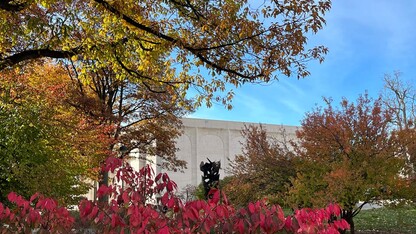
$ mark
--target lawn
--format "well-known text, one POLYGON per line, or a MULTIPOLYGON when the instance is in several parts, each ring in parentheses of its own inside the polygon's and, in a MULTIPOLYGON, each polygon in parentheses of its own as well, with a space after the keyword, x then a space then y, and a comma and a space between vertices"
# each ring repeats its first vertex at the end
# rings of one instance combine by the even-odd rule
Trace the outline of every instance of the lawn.
POLYGON ((364 210, 359 213, 354 219, 356 229, 358 233, 416 233, 416 208, 380 208, 378 209, 364 210))

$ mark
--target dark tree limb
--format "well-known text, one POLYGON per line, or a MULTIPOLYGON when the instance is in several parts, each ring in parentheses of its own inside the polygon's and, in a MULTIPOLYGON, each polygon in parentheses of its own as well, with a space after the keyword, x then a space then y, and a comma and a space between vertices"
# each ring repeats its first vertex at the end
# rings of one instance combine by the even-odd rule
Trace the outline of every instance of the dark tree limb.
MULTIPOLYGON (((245 79, 247 81, 253 80, 256 78, 265 76, 260 73, 258 74, 248 75, 226 67, 220 65, 209 59, 200 52, 200 48, 195 48, 191 46, 182 44, 179 40, 175 38, 165 34, 151 27, 142 24, 138 22, 132 18, 124 14, 114 7, 109 3, 104 0, 94 0, 99 4, 112 13, 120 17, 127 23, 139 29, 149 33, 161 39, 165 40, 174 44, 177 44, 195 56, 203 62, 213 68, 219 71, 225 72, 231 75, 245 79)), ((232 44, 227 44, 228 47, 232 44)), ((207 51, 207 48, 203 49, 207 51)))
POLYGON ((36 49, 32 50, 28 50, 21 52, 15 54, 5 58, 0 59, 0 71, 8 67, 14 66, 15 65, 23 61, 41 58, 45 57, 54 58, 69 58, 77 54, 79 50, 75 49, 74 49, 70 51, 60 51, 48 49, 36 49))
MULTIPOLYGON (((240 43, 243 41, 251 39, 260 35, 264 32, 232 42, 217 46, 201 48, 188 45, 177 38, 167 35, 152 27, 140 23, 128 15, 124 14, 105 0, 94 0, 99 4, 112 13, 118 16, 127 23, 136 28, 142 30, 170 43, 175 44, 179 47, 192 54, 201 61, 218 72, 224 72, 233 77, 237 77, 241 78, 245 81, 251 81, 257 78, 266 76, 260 72, 259 73, 249 74, 227 67, 227 65, 222 65, 207 56, 203 51, 212 51, 220 48, 232 46, 240 43)), ((74 49, 67 51, 60 51, 48 49, 34 49, 20 52, 4 58, 0 58, 0 71, 4 69, 15 65, 23 61, 46 57, 53 58, 68 58, 81 52, 80 49, 74 49)), ((16 8, 11 8, 10 1, 0 1, 0 7, 14 9, 20 9, 21 5, 12 5, 16 8)), ((141 48, 147 50, 152 48, 141 48)))
POLYGON ((13 2, 15 1, 9 0, 1 0, 0 3, 0 9, 11 12, 17 12, 22 10, 26 8, 27 7, 27 3, 26 2, 18 3, 13 2))
POLYGON ((95 0, 95 2, 96 2, 112 13, 120 17, 126 22, 131 25, 139 29, 154 35, 160 38, 170 42, 175 43, 179 41, 172 37, 162 33, 152 28, 145 25, 139 23, 130 17, 120 12, 120 11, 104 0, 95 0))

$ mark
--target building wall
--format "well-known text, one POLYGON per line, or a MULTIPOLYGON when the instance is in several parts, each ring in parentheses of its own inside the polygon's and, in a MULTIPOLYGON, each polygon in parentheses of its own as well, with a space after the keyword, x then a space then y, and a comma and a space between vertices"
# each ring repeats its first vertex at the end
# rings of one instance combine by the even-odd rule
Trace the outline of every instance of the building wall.
MULTIPOLYGON (((177 140, 177 146, 178 150, 177 155, 178 158, 187 162, 187 168, 180 172, 167 171, 171 179, 178 184, 178 191, 180 192, 188 185, 197 186, 202 182, 200 167, 201 162, 207 162, 207 158, 212 161, 221 161, 220 178, 227 176, 227 169, 229 165, 229 160, 233 160, 236 155, 242 153, 242 147, 241 142, 244 142, 241 132, 245 125, 258 125, 260 124, 229 121, 225 121, 202 119, 183 118, 184 132, 177 140)), ((273 125, 269 124, 262 124, 270 136, 280 139, 283 130, 288 139, 295 139, 295 131, 299 128, 294 126, 273 125)), ((148 160, 138 159, 138 151, 130 153, 131 158, 128 162, 137 170, 147 164, 151 164, 156 173, 165 172, 154 164, 148 162, 150 161, 157 162, 158 158, 153 156, 148 158, 148 160)), ((88 199, 94 199, 93 190, 87 196, 88 199)))
MULTIPOLYGON (((171 178, 178 184, 179 190, 183 189, 187 184, 195 186, 201 183, 201 177, 202 173, 199 168, 201 161, 207 162, 207 158, 212 161, 221 161, 220 178, 224 178, 228 174, 227 169, 229 165, 229 160, 233 160, 236 154, 240 154, 242 150, 241 142, 244 142, 241 132, 245 125, 256 124, 252 123, 199 119, 183 118, 184 133, 177 141, 177 146, 179 150, 177 153, 178 158, 187 161, 188 165, 184 172, 168 172, 171 178)), ((270 135, 278 139, 281 138, 281 132, 285 131, 286 136, 291 139, 295 139, 295 131, 299 128, 294 126, 290 126, 263 124, 262 125, 270 135)))

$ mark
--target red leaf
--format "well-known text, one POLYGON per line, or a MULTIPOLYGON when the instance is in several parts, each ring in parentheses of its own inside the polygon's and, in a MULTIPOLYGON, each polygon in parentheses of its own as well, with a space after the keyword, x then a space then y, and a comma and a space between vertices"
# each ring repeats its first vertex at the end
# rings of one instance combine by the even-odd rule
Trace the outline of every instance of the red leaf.
POLYGON ((328 209, 330 213, 330 214, 334 214, 335 216, 339 216, 341 214, 341 210, 338 204, 329 204, 328 209))
POLYGON ((218 206, 216 209, 216 212, 219 217, 222 218, 224 217, 224 211, 222 206, 218 206))
POLYGON ((10 192, 7 197, 10 202, 15 202, 17 199, 18 195, 14 192, 10 192))
POLYGON ((141 224, 142 220, 142 216, 141 214, 137 212, 136 214, 130 216, 129 222, 130 220, 130 225, 134 227, 138 227, 141 224))
POLYGON ((15 217, 15 214, 14 213, 10 213, 9 220, 13 222, 15 217))
POLYGON ((211 189, 208 194, 208 197, 212 197, 213 198, 209 199, 209 202, 212 203, 217 204, 219 202, 220 198, 220 191, 217 189, 211 189))
POLYGON ((150 166, 151 165, 148 165, 147 170, 147 177, 150 178, 151 178, 153 173, 152 174, 153 170, 150 166))
POLYGON ((10 214, 10 210, 7 206, 5 209, 5 217, 8 217, 10 214))
POLYGON ((117 223, 116 221, 117 219, 117 215, 116 214, 112 214, 111 217, 111 225, 113 228, 116 227, 117 223))
POLYGON ((255 211, 255 207, 253 203, 249 203, 248 208, 251 214, 253 214, 255 211))
POLYGON ((172 181, 168 181, 167 184, 167 189, 169 192, 173 191, 173 186, 172 181))
POLYGON ((109 195, 111 193, 112 189, 110 186, 102 185, 101 185, 97 192, 97 195, 99 198, 104 196, 105 195, 109 195))
POLYGON ((167 206, 168 208, 172 208, 173 207, 175 203, 175 199, 173 197, 171 198, 170 198, 167 204, 167 206))
POLYGON ((278 208, 278 219, 283 222, 285 220, 284 213, 281 207, 279 205, 278 208))
POLYGON ((199 214, 197 210, 193 207, 191 207, 190 210, 192 212, 190 212, 193 217, 192 216, 192 220, 196 221, 197 220, 199 219, 199 214))
POLYGON ((290 216, 288 216, 285 221, 285 224, 284 225, 286 230, 289 231, 292 229, 292 217, 290 216))
POLYGON ((260 213, 260 225, 264 227, 265 221, 265 215, 262 213, 260 213))
POLYGON ((194 207, 198 210, 204 209, 204 208, 206 205, 205 201, 203 201, 199 200, 195 202, 195 206, 197 207, 194 207))
POLYGON ((166 173, 163 173, 162 178, 163 182, 167 183, 165 182, 167 182, 169 178, 166 173))
POLYGON ((97 214, 99 210, 100 209, 96 206, 94 206, 91 212, 88 216, 90 219, 96 218, 95 217, 97 214))
POLYGON ((223 192, 222 191, 222 196, 223 204, 228 205, 229 205, 229 202, 227 197, 225 193, 223 192))
POLYGON ((349 229, 350 229, 350 225, 346 221, 345 219, 340 219, 342 220, 335 220, 334 223, 335 228, 344 230, 349 229))
POLYGON ((203 224, 205 231, 205 233, 210 233, 210 229, 211 229, 209 224, 207 223, 209 222, 204 222, 203 224))
POLYGON ((94 220, 95 223, 99 223, 99 222, 103 221, 104 217, 105 214, 102 212, 99 213, 99 214, 94 220))
POLYGON ((32 202, 33 202, 33 200, 37 198, 39 194, 37 191, 36 193, 31 196, 29 201, 32 202))
POLYGON ((243 220, 239 220, 236 225, 236 227, 239 232, 240 233, 244 233, 244 224, 243 220))
POLYGON ((130 198, 128 192, 126 191, 124 191, 122 195, 123 201, 125 204, 129 203, 130 202, 130 198))
POLYGON ((162 191, 164 189, 165 185, 166 184, 159 184, 156 186, 156 190, 158 191, 162 191))
POLYGON ((164 226, 164 227, 158 230, 157 234, 169 234, 170 232, 168 227, 166 226, 164 226))
POLYGON ((159 179, 162 177, 162 173, 160 173, 155 177, 155 181, 161 180, 159 179))
POLYGON ((91 201, 86 200, 82 200, 84 201, 81 201, 80 206, 79 204, 80 214, 81 218, 86 216, 89 215, 92 210, 92 205, 91 201))
POLYGON ((49 210, 50 211, 54 209, 54 207, 55 209, 57 205, 56 203, 53 199, 47 198, 45 201, 45 209, 49 210))
POLYGON ((34 223, 38 222, 40 219, 41 218, 39 213, 37 212, 39 211, 31 210, 29 214, 29 222, 34 223))
POLYGON ((165 193, 161 198, 161 203, 164 205, 166 205, 168 201, 169 197, 168 198, 169 194, 167 193, 165 193))
POLYGON ((121 218, 118 214, 112 214, 111 217, 111 225, 112 227, 125 226, 125 224, 121 218))

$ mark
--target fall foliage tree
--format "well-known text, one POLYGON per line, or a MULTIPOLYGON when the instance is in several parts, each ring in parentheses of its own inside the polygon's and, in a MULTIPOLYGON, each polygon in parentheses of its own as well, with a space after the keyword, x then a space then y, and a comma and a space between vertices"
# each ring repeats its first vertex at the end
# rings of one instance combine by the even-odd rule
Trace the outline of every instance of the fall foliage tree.
POLYGON ((388 109, 393 113, 391 122, 400 140, 401 146, 401 152, 406 160, 406 173, 408 177, 407 186, 408 190, 406 194, 401 195, 415 201, 416 201, 416 193, 414 192, 416 187, 416 127, 415 123, 416 119, 416 90, 413 83, 409 81, 405 82, 400 72, 395 72, 393 75, 387 74, 384 77, 383 103, 385 104, 385 108, 388 109))
POLYGON ((79 69, 72 62, 72 66, 67 64, 63 67, 57 65, 56 69, 67 69, 67 74, 63 75, 70 81, 69 94, 66 98, 66 102, 98 124, 113 126, 114 130, 108 136, 113 139, 112 144, 108 145, 109 150, 115 151, 115 144, 122 145, 126 148, 125 155, 134 150, 141 152, 140 158, 149 155, 157 156, 162 159, 159 166, 172 170, 184 167, 186 163, 176 158, 175 140, 181 133, 182 123, 179 119, 192 109, 191 102, 185 98, 180 97, 178 93, 179 87, 173 88, 168 85, 160 85, 156 87, 145 82, 132 82, 129 76, 123 77, 115 73, 112 69, 102 67, 94 71, 89 71, 85 77, 80 76, 79 69))
POLYGON ((305 66, 308 61, 314 59, 322 61, 327 49, 322 46, 307 46, 307 36, 320 30, 325 22, 323 16, 331 8, 331 0, 318 1, 308 0, 266 1, 262 4, 250 1, 220 1, 216 0, 196 1, 192 0, 138 1, 72 0, 68 1, 48 0, 7 1, 0 3, 0 71, 39 58, 65 59, 80 63, 96 60, 95 64, 84 64, 83 72, 110 67, 116 74, 133 76, 135 81, 144 81, 156 85, 161 84, 174 86, 180 84, 185 88, 181 89, 183 97, 190 86, 197 86, 202 93, 195 98, 199 104, 204 98, 209 105, 212 99, 226 103, 232 98, 232 91, 224 97, 216 96, 216 91, 225 91, 228 83, 237 87, 246 82, 267 82, 272 79, 277 79, 278 72, 289 76, 294 73, 299 77, 306 77, 309 73, 305 66), (207 69, 212 77, 202 77, 199 69, 207 69), (162 71, 165 75, 159 76, 162 71))
POLYGON ((283 130, 282 131, 280 140, 267 135, 267 131, 262 125, 258 126, 251 125, 243 127, 242 134, 246 141, 242 143, 243 150, 242 154, 236 156, 234 160, 230 162, 230 173, 232 176, 228 178, 223 189, 229 195, 229 199, 233 204, 243 206, 254 200, 260 200, 264 198, 268 198, 268 202, 276 204, 284 204, 287 186, 290 182, 290 178, 296 175, 293 160, 293 153, 289 147, 289 140, 283 130))
POLYGON ((25 70, 19 69, 10 70, 1 73, 0 86, 0 180, 0 200, 4 201, 7 194, 12 191, 18 192, 26 197, 36 192, 40 192, 59 200, 65 204, 74 204, 80 196, 88 191, 89 186, 86 182, 86 178, 93 178, 95 173, 91 169, 98 166, 97 156, 102 154, 102 139, 97 128, 85 131, 87 127, 82 118, 76 116, 74 110, 61 106, 59 100, 62 96, 63 81, 54 78, 59 75, 46 67, 27 66, 25 70), (36 78, 39 74, 42 78, 41 82, 36 78), (46 82, 53 77, 55 82, 46 82))
MULTIPOLYGON (((160 86, 157 91, 140 83, 133 83, 126 79, 122 80, 117 78, 113 71, 103 68, 82 78, 77 75, 77 67, 69 70, 60 63, 53 63, 47 60, 19 69, 2 71, 4 92, 11 93, 19 97, 12 100, 22 100, 30 107, 41 105, 39 112, 42 112, 42 124, 51 128, 50 130, 55 132, 56 148, 61 144, 63 149, 69 145, 73 146, 74 154, 84 157, 78 163, 85 162, 83 169, 78 170, 76 176, 81 177, 89 171, 88 177, 84 175, 83 179, 98 180, 99 165, 110 155, 117 153, 116 145, 123 145, 127 150, 126 154, 133 150, 140 151, 140 156, 155 155, 161 158, 160 166, 169 169, 180 169, 185 167, 186 162, 176 159, 176 154, 175 140, 181 132, 181 124, 180 117, 192 108, 186 99, 181 99, 181 106, 177 102, 177 90, 166 86, 162 91, 160 86), (6 85, 13 82, 19 89, 15 87, 7 89, 6 85)), ((32 114, 21 116, 21 121, 31 122, 31 118, 39 118, 32 114)), ((17 121, 11 113, 4 113, 6 120, 17 121)), ((44 151, 42 156, 47 158, 54 154, 50 151, 44 151)), ((55 168, 63 171, 72 169, 63 165, 55 168)), ((4 171, 7 176, 10 165, 4 163, 4 171)), ((22 140, 19 144, 26 144, 30 148, 34 143, 28 143, 22 140)), ((48 167, 44 167, 39 173, 48 173, 48 167)), ((22 134, 29 134, 28 129, 22 129, 22 134)), ((4 151, 8 157, 12 157, 12 153, 4 151)), ((105 184, 107 184, 107 175, 100 175, 105 177, 105 184)), ((38 190, 47 195, 51 195, 43 190, 38 190)), ((29 110, 22 110, 23 113, 30 113, 29 110)), ((46 176, 36 175, 39 179, 46 176)), ((53 188, 53 186, 46 186, 43 188, 53 188)), ((4 94, 5 98, 12 94, 4 94)), ((34 183, 28 179, 29 185, 34 183)), ((10 133, 4 132, 5 137, 10 133)), ((86 183, 83 188, 85 194, 86 183)), ((24 155, 29 158, 30 154, 24 155)))
MULTIPOLYGON (((0 70, 2 71, 43 58, 55 59, 54 63, 61 62, 74 65, 77 79, 92 84, 84 96, 80 95, 85 100, 92 100, 90 95, 102 95, 94 102, 98 112, 105 115, 105 122, 116 123, 116 131, 114 140, 120 140, 130 134, 121 134, 121 126, 132 124, 121 119, 122 107, 115 108, 107 103, 117 103, 111 97, 118 97, 110 94, 115 90, 119 95, 122 89, 136 89, 140 92, 136 98, 145 99, 155 93, 153 99, 159 106, 176 101, 182 106, 187 105, 185 99, 191 86, 199 91, 193 102, 198 105, 205 101, 209 107, 213 101, 218 101, 229 106, 233 94, 230 90, 225 97, 217 96, 217 91, 226 92, 229 83, 237 87, 247 82, 266 82, 276 78, 279 72, 289 76, 295 72, 299 78, 309 75, 305 64, 312 59, 322 61, 327 49, 322 46, 313 47, 306 44, 308 34, 318 32, 325 22, 323 16, 330 9, 331 1, 269 1, 259 6, 248 1, 184 1, 180 0, 158 1, 116 1, 94 0, 89 1, 75 0, 68 1, 46 0, 6 1, 0 4, 0 70), (211 77, 202 77, 200 69, 207 69, 211 77), (105 89, 100 90, 94 81, 103 82, 105 89), (167 95, 158 95, 161 91, 167 95)), ((128 131, 136 131, 135 135, 150 139, 149 144, 140 146, 149 150, 160 151, 157 147, 172 142, 162 139, 170 130, 162 128, 168 123, 147 120, 146 133, 138 124, 128 131), (161 130, 159 142, 154 150, 152 138, 155 132, 161 130)), ((153 117, 157 110, 153 109, 141 112, 149 111, 153 117)), ((91 109, 84 113, 94 114, 91 109)), ((85 85, 77 87, 82 90, 85 85)))
MULTIPOLYGON (((110 69, 101 68, 97 70, 88 72, 87 76, 81 76, 76 64, 53 63, 47 60, 30 71, 26 71, 30 74, 33 85, 42 90, 48 90, 50 86, 58 87, 53 96, 49 95, 48 104, 64 109, 72 110, 67 118, 82 118, 86 127, 75 126, 76 131, 82 131, 83 138, 79 139, 76 145, 96 149, 96 152, 82 153, 94 161, 94 167, 105 161, 106 157, 119 153, 118 147, 122 145, 125 149, 122 155, 127 155, 132 151, 139 152, 138 156, 143 159, 150 155, 159 157, 158 164, 164 168, 174 170, 184 168, 187 163, 176 158, 175 139, 181 134, 181 124, 180 117, 192 109, 187 99, 178 97, 177 92, 179 88, 163 87, 159 86, 154 89, 143 82, 134 83, 126 78, 122 79, 110 69), (93 148, 94 140, 97 136, 101 136, 100 143, 101 149, 93 148)), ((96 177, 89 177, 94 180, 98 180, 103 184, 108 184, 108 173, 101 173, 100 179, 96 177)), ((68 142, 74 142, 73 138, 68 142)))
POLYGON ((298 142, 295 147, 300 160, 297 166, 298 173, 289 192, 289 199, 297 205, 306 206, 319 206, 333 202, 338 202, 342 208, 342 217, 347 220, 351 227, 351 233, 355 232, 353 218, 360 211, 364 204, 381 200, 391 198, 402 179, 399 174, 404 166, 404 160, 398 152, 399 146, 396 135, 390 131, 391 112, 383 108, 382 100, 380 98, 375 100, 370 99, 366 93, 358 98, 355 104, 343 99, 338 107, 334 106, 331 100, 326 99, 326 108, 319 107, 308 113, 302 123, 301 129, 297 132, 298 142), (357 207, 358 201, 363 201, 363 204, 357 207))
MULTIPOLYGON (((83 76, 77 64, 71 63, 65 65, 68 77, 71 81, 70 94, 66 99, 69 104, 86 115, 97 124, 113 126, 113 131, 109 132, 108 138, 113 139, 107 147, 111 152, 118 151, 121 144, 125 149, 122 155, 129 155, 131 151, 139 152, 138 159, 148 160, 148 156, 158 156, 158 162, 153 162, 166 169, 174 170, 186 168, 186 162, 177 158, 175 140, 181 133, 182 127, 181 117, 192 110, 191 102, 177 93, 182 89, 166 84, 155 85, 146 81, 132 82, 135 78, 128 74, 123 75, 115 73, 113 69, 106 67, 102 67, 90 70, 83 76)), ((102 171, 100 184, 108 184, 108 173, 102 171)), ((89 61, 89 65, 93 65, 98 61, 89 61)))
POLYGON ((416 119, 416 90, 410 82, 404 82, 402 78, 400 72, 395 72, 393 75, 387 74, 384 76, 384 80, 383 101, 385 106, 393 112, 392 118, 392 122, 399 130, 406 130, 414 127, 416 119))

